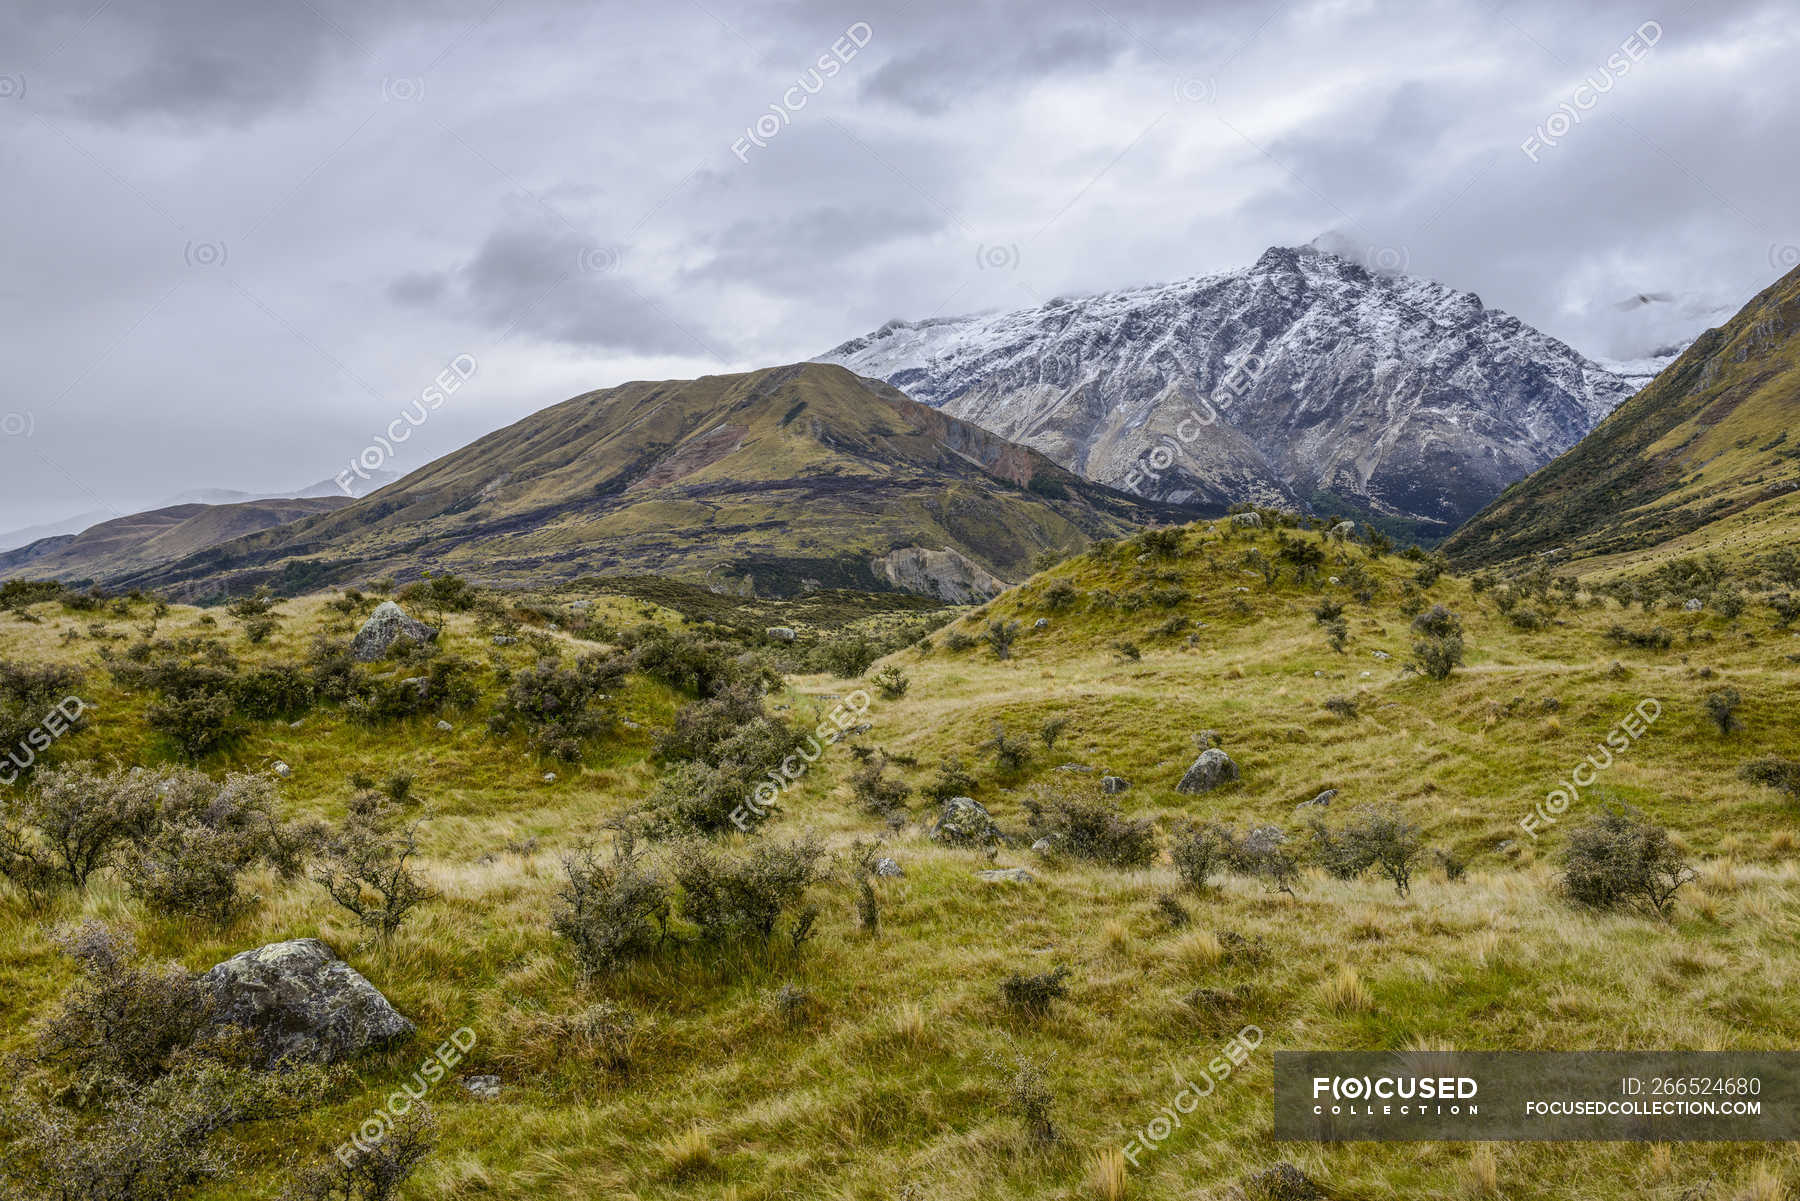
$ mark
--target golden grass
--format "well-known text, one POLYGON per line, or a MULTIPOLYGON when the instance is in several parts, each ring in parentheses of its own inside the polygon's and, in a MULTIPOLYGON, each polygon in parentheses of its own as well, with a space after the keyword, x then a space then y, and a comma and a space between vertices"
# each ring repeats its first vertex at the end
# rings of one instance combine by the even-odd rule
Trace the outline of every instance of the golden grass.
MULTIPOLYGON (((818 935, 803 949, 729 958, 676 949, 585 989, 547 926, 563 855, 654 783, 649 744, 678 698, 634 683, 621 700, 638 725, 576 768, 542 762, 519 742, 486 734, 482 711, 370 731, 322 709, 296 729, 268 722, 208 771, 253 769, 277 757, 295 768, 282 793, 292 815, 341 816, 351 774, 409 767, 430 810, 423 867, 442 894, 385 946, 368 945, 313 884, 256 878, 264 905, 224 931, 154 917, 107 879, 42 920, 0 901, 0 1051, 17 1052, 71 974, 46 941, 45 925, 97 915, 133 924, 147 950, 200 969, 251 945, 298 936, 323 936, 422 1027, 420 1041, 357 1063, 357 1084, 322 1110, 240 1135, 244 1172, 195 1196, 275 1198, 290 1156, 324 1154, 447 1032, 467 1023, 479 1036, 466 1070, 501 1074, 500 1101, 479 1103, 448 1082, 433 1095, 445 1141, 408 1198, 535 1197, 1032 1199, 1119 1196, 1128 1182, 1115 1150, 1169 1103, 1172 1065, 1200 1065, 1248 1021, 1266 1031, 1263 1046, 1171 1139, 1129 1170, 1129 1194, 1144 1201, 1224 1195, 1247 1174, 1287 1158, 1338 1194, 1379 1201, 1418 1196, 1675 1199, 1713 1177, 1719 1195, 1765 1196, 1797 1177, 1793 1148, 1726 1144, 1284 1145, 1270 1142, 1270 1052, 1324 1047, 1582 1049, 1800 1047, 1800 868, 1794 803, 1736 779, 1739 763, 1766 753, 1800 757, 1794 642, 1759 619, 1657 613, 1679 638, 1670 652, 1620 651, 1600 641, 1618 610, 1563 610, 1566 624, 1523 635, 1451 577, 1431 591, 1465 616, 1470 663, 1442 684, 1400 674, 1410 638, 1391 585, 1411 564, 1376 563, 1390 590, 1368 611, 1349 603, 1353 639, 1345 656, 1330 651, 1310 613, 1317 596, 1227 570, 1248 543, 1191 538, 1175 565, 1078 561, 1058 570, 1087 594, 1183 582, 1198 640, 1153 636, 1164 610, 1045 612, 1038 580, 991 603, 989 615, 1024 621, 1014 660, 906 649, 888 659, 913 678, 903 699, 875 702, 865 743, 919 761, 899 773, 916 788, 946 752, 975 768, 979 797, 1010 831, 1024 828, 1023 792, 1070 762, 1128 777, 1121 809, 1172 830, 1190 819, 1280 825, 1304 839, 1304 799, 1338 788, 1327 822, 1374 801, 1395 803, 1469 866, 1461 880, 1423 871, 1404 900, 1380 880, 1336 881, 1311 871, 1287 897, 1235 876, 1184 900, 1193 924, 1173 931, 1154 912, 1157 895, 1182 888, 1167 858, 1130 873, 1004 848, 998 865, 1030 867, 1035 884, 1001 888, 976 881, 986 857, 931 843, 923 805, 899 831, 878 831, 849 796, 850 755, 830 753, 785 799, 777 834, 816 829, 835 850, 880 832, 907 875, 880 881, 881 937, 862 936, 847 882, 820 889, 818 935), (1605 784, 1680 834, 1704 871, 1668 923, 1572 910, 1554 892, 1558 854, 1585 800, 1533 841, 1518 824, 1645 695, 1660 697, 1665 715, 1605 772, 1605 784), (645 1030, 628 1073, 593 1068, 553 1035, 555 1020, 605 998, 639 1013, 645 1030), (1046 1061, 1061 1144, 1032 1148, 985 1057, 1014 1048, 1046 1061), (1002 976, 1072 966, 1071 995, 1043 1019, 1015 1019, 995 1001, 1002 976), (1006 777, 976 750, 997 720, 1030 737, 1053 715, 1070 718, 1063 741, 1006 777), (1203 729, 1216 729, 1244 778, 1207 797, 1174 793, 1203 729), (1705 721, 1700 698, 1723 677, 1743 692, 1745 731, 1721 740, 1705 721), (814 1017, 797 1029, 773 1018, 765 998, 789 982, 815 997, 814 1017), (1357 694, 1355 720, 1325 713, 1324 698, 1357 694), (1121 661, 1109 644, 1129 636, 1144 649, 1139 662, 1121 661)), ((40 626, 0 619, 0 656, 87 664, 98 716, 58 753, 154 760, 161 752, 142 726, 144 700, 111 686, 81 618, 39 605, 40 626)), ((211 629, 253 662, 300 657, 317 630, 347 637, 350 625, 305 597, 269 647, 248 648, 228 617, 211 629)), ((526 663, 522 648, 491 648, 458 616, 445 636, 456 654, 526 663)), ((803 676, 771 701, 799 713, 849 682, 803 676)), ((176 608, 162 632, 201 631, 196 610, 176 608)))

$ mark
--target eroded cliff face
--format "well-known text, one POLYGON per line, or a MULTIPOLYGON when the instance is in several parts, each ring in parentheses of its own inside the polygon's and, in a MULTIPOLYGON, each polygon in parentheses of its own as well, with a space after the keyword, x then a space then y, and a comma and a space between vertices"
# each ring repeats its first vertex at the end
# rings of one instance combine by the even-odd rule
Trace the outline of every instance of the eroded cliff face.
POLYGON ((876 574, 900 590, 933 596, 950 603, 980 603, 1005 590, 1006 583, 967 557, 952 549, 931 549, 920 547, 908 547, 895 550, 874 560, 876 574))

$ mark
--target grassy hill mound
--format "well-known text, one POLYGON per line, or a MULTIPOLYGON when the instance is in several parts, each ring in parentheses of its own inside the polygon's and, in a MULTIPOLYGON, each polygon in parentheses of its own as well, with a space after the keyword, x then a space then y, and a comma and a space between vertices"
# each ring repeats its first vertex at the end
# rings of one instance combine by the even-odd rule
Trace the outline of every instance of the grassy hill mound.
POLYGON ((1800 888, 1794 799, 1769 761, 1799 758, 1800 640, 1762 610, 1641 613, 1547 577, 1500 586, 1265 512, 1099 544, 931 631, 876 613, 851 630, 800 628, 792 645, 753 628, 781 613, 702 625, 641 594, 467 595, 449 582, 415 590, 405 605, 444 629, 434 646, 348 672, 336 657, 378 597, 348 592, 281 602, 260 642, 247 635, 259 615, 13 593, 0 659, 80 670, 91 714, 47 756, 52 769, 89 758, 153 764, 186 760, 165 731, 169 691, 249 686, 155 667, 172 657, 244 678, 287 664, 316 690, 198 757, 205 772, 256 771, 275 783, 282 820, 342 825, 384 788, 420 839, 414 868, 432 893, 387 939, 374 936, 312 880, 253 865, 242 883, 258 900, 224 924, 148 905, 122 861, 35 912, 16 894, 0 898, 6 1052, 22 1055, 21 1081, 54 1092, 66 1069, 32 1063, 44 1021, 76 980, 50 931, 90 917, 134 930, 145 955, 196 970, 277 938, 323 937, 422 1028, 414 1042, 366 1056, 307 1106, 215 1136, 240 1159, 193 1197, 272 1197, 356 1130, 453 1030, 476 1036, 460 1073, 500 1078, 493 1100, 446 1079, 428 1092, 438 1140, 403 1196, 1173 1198, 1269 1195, 1284 1161, 1335 1197, 1679 1197, 1688 1189, 1771 1198, 1796 1176, 1790 1147, 1719 1144, 1284 1145, 1270 1138, 1271 1052, 1315 1048, 1780 1048, 1800 1045, 1800 888), (1697 871, 1666 917, 1576 905, 1558 886, 1571 834, 1611 798, 1633 805, 1697 871), (556 928, 587 845, 602 867, 626 843, 669 902, 667 927, 599 966, 556 928), (825 722, 844 734, 806 753, 761 824, 694 837, 681 823, 734 802, 708 791, 784 725, 815 733, 825 722), (723 919, 711 887, 728 864, 804 860, 810 835, 819 852, 766 927, 723 919), (1368 810, 1417 828, 1409 889, 1332 855, 1368 810), (592 657, 584 717, 540 739, 526 682, 592 657), (1179 1091, 1251 1025, 1258 1045, 1175 1130, 1152 1126, 1179 1091), (1656 714, 1551 821, 1524 827, 1647 700, 1656 714), (933 837, 948 796, 981 803, 997 827, 962 844, 933 837), (1202 794, 1178 786, 1206 747, 1230 758, 1238 777, 1202 794), (1195 882, 1195 846, 1210 825, 1235 846, 1195 882), (1408 667, 1442 665, 1453 626, 1463 647, 1444 679, 1408 667), (732 694, 759 679, 772 685, 753 716, 732 694), (989 882, 978 873, 1016 868, 1030 880, 989 882), (854 724, 832 720, 862 690, 854 724))
POLYGON ((270 582, 291 592, 388 573, 408 580, 427 570, 456 571, 490 581, 543 585, 591 573, 654 573, 765 596, 792 596, 814 588, 894 589, 951 597, 954 589, 877 563, 899 550, 951 551, 971 566, 978 596, 991 594, 981 575, 1023 579, 1037 554, 1075 550, 1092 537, 1115 536, 1156 520, 1191 518, 1192 512, 1119 494, 1076 476, 1038 454, 910 400, 895 389, 830 365, 804 364, 686 381, 638 382, 576 397, 496 432, 335 513, 243 539, 117 581, 124 587, 270 582))
POLYGON ((1453 535, 1443 547, 1458 563, 1474 568, 1548 554, 1578 561, 1583 574, 1637 571, 1677 557, 1709 551, 1744 562, 1800 537, 1800 327, 1800 270, 1795 270, 1754 298, 1727 325, 1704 333, 1678 360, 1562 457, 1513 486, 1453 535))

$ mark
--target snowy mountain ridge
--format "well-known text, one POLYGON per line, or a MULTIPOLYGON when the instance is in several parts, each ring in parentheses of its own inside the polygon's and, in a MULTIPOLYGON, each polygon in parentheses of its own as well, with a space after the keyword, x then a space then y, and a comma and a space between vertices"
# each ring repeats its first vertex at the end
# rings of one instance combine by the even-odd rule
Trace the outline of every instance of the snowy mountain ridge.
POLYGON ((1250 268, 976 316, 890 322, 821 356, 1034 449, 1093 479, 1161 500, 1222 507, 1243 500, 1363 516, 1424 537, 1446 534, 1516 480, 1563 452, 1636 390, 1636 385, 1471 294, 1415 277, 1374 272, 1320 248, 1271 248, 1250 268), (1200 401, 1216 401, 1217 419, 1198 428, 1192 416, 1200 401), (1250 378, 1238 389, 1223 388, 1235 365, 1250 378))

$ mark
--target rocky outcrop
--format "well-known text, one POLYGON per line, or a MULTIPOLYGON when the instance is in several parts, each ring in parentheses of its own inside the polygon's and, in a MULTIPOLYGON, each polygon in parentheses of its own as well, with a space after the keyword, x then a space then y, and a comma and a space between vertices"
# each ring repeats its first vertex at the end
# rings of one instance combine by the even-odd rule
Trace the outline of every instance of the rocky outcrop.
POLYGON ((283 1060, 328 1064, 410 1037, 417 1029, 367 980, 319 940, 307 938, 269 944, 234 956, 211 969, 198 978, 213 1000, 212 1022, 247 1028, 256 1040, 259 1066, 271 1067, 283 1060))
POLYGON ((932 550, 920 547, 906 547, 874 559, 875 574, 899 590, 934 597, 952 604, 978 603, 990 599, 1005 589, 1006 583, 955 549, 932 550))
POLYGON ((1217 748, 1210 748, 1202 752, 1182 777, 1177 786, 1177 792, 1185 794, 1203 794, 1239 778, 1239 769, 1224 751, 1217 748))
POLYGON ((360 662, 371 662, 382 658, 401 637, 420 642, 430 642, 436 639, 438 630, 409 616, 395 602, 387 601, 378 606, 355 636, 352 643, 352 656, 360 662))
POLYGON ((944 803, 943 809, 930 834, 934 841, 959 846, 989 845, 997 841, 999 836, 998 829, 985 807, 969 797, 952 797, 944 803))

